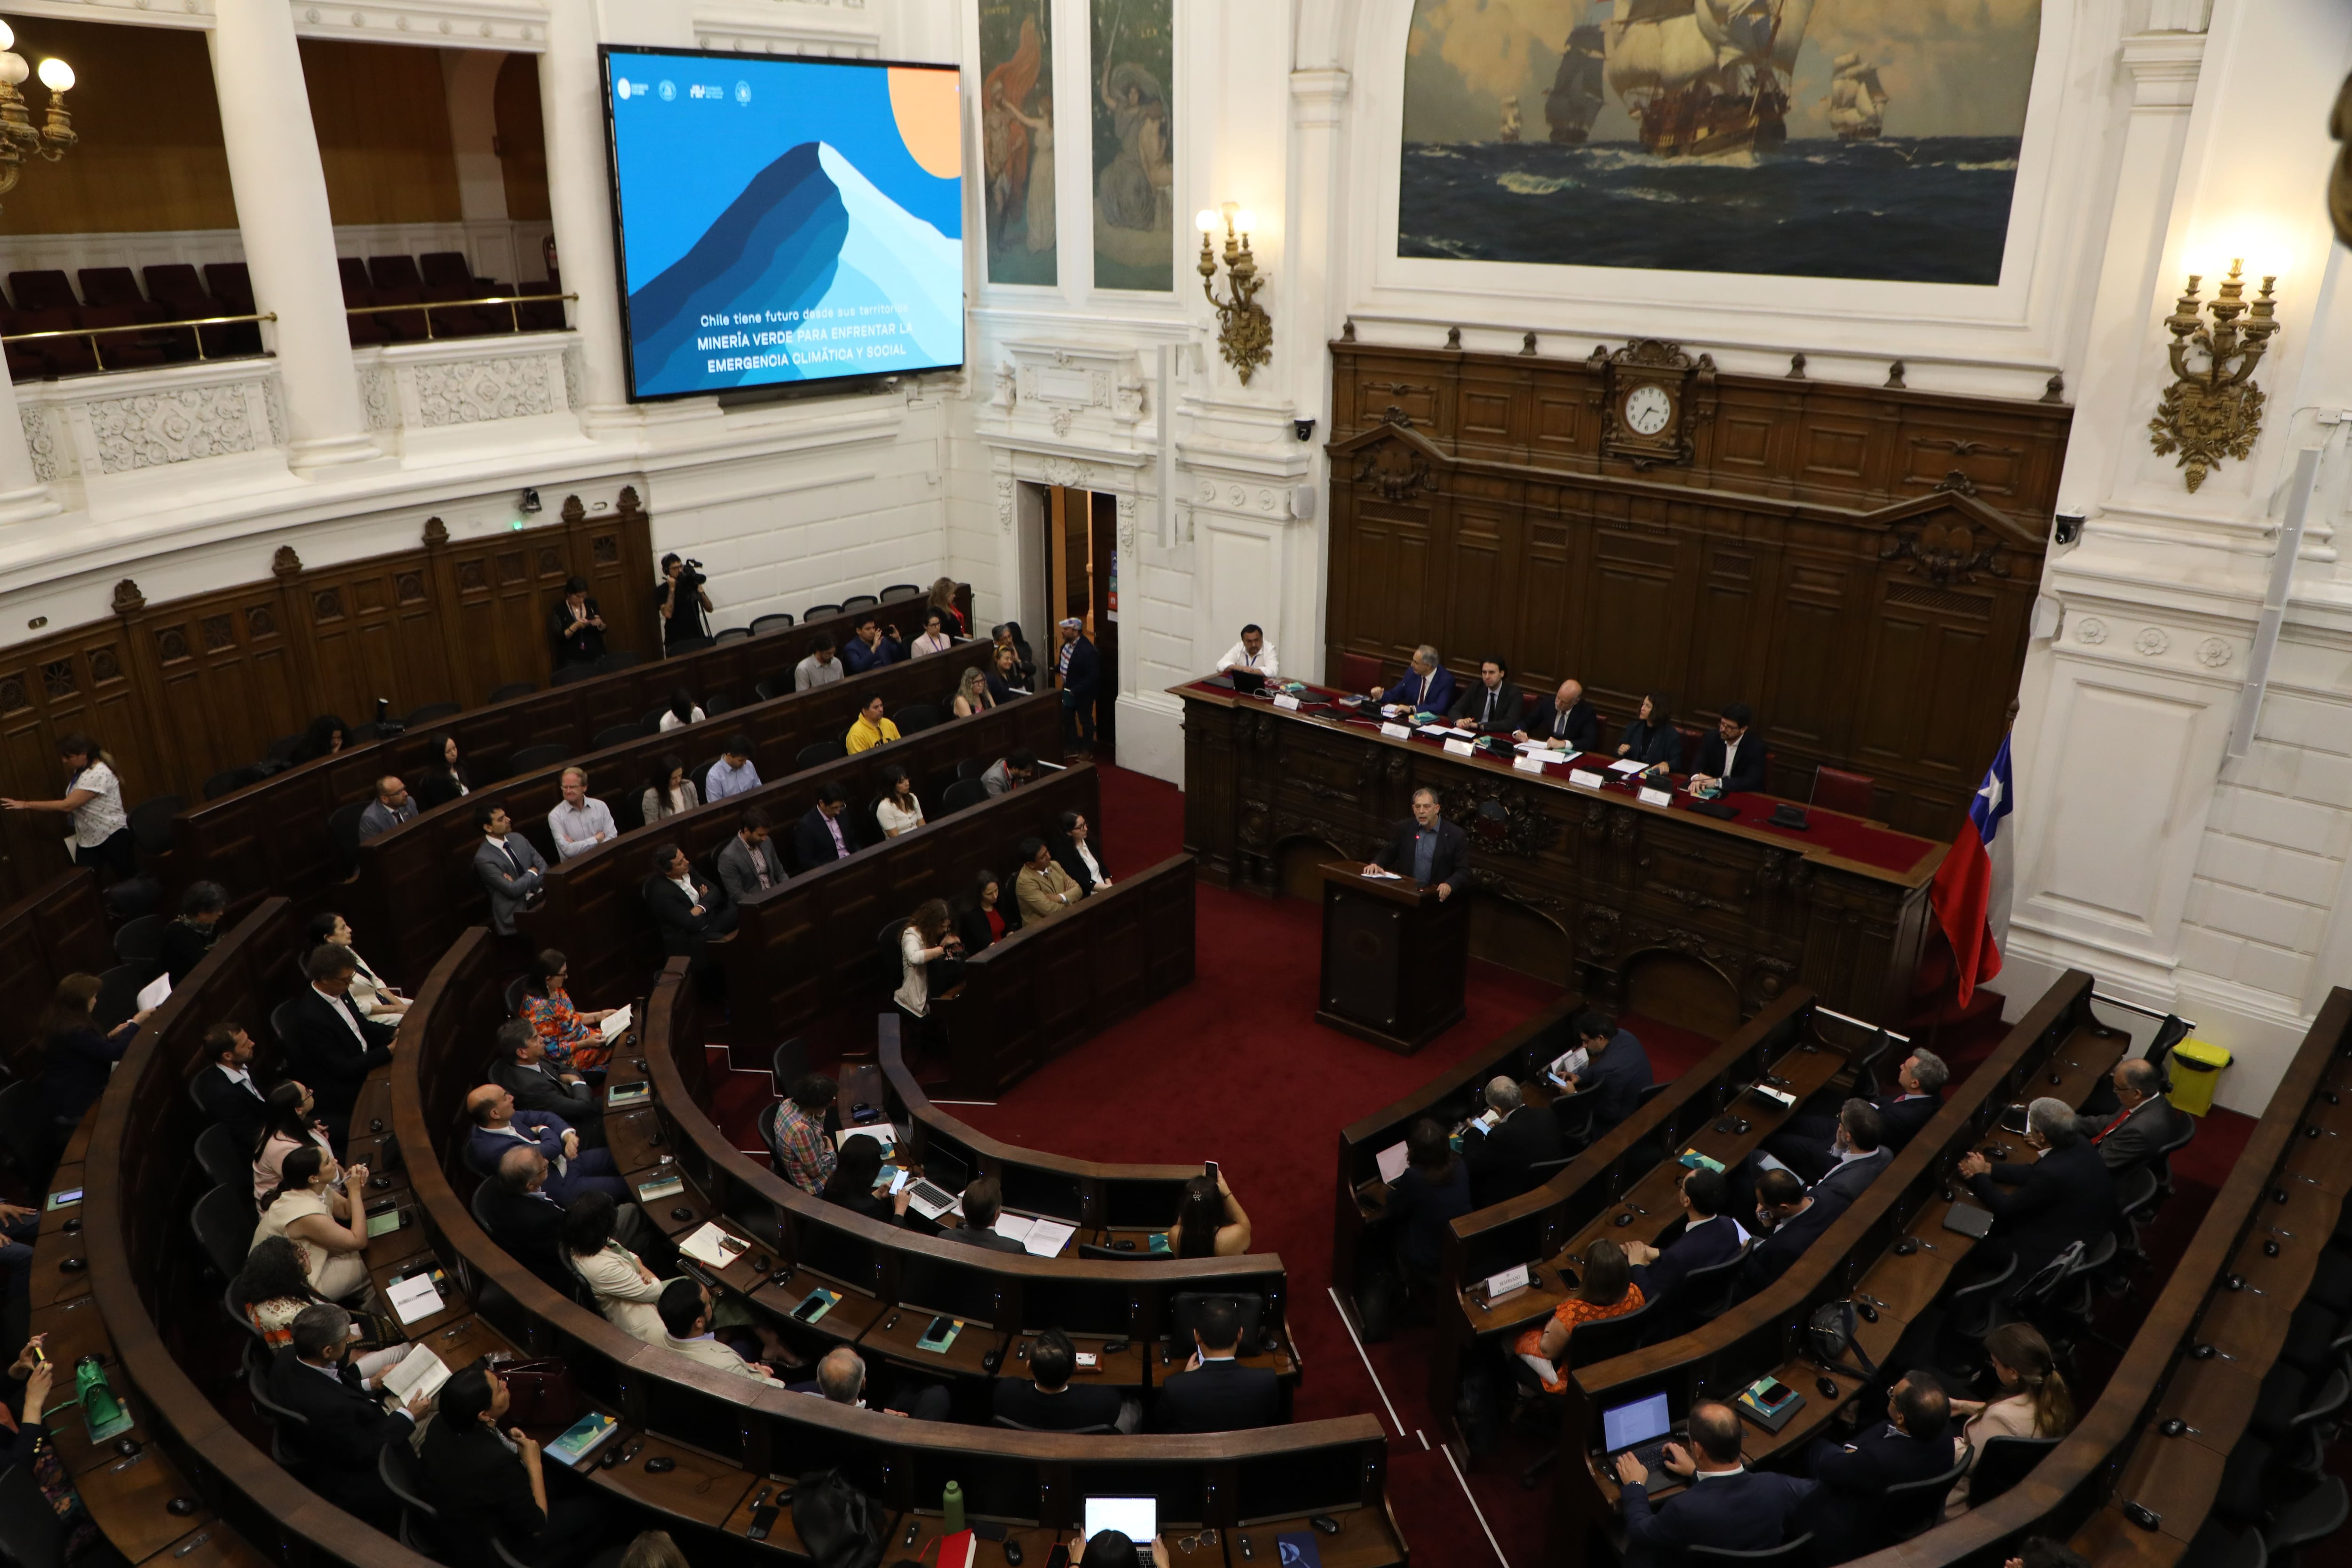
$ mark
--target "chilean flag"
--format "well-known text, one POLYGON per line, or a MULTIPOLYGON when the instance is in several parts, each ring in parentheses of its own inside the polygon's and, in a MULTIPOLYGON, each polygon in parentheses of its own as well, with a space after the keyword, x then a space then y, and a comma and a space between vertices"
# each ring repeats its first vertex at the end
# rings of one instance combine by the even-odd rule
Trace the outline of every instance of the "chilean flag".
POLYGON ((2009 888, 2007 841, 2000 838, 2000 827, 2014 805, 2010 742, 2006 736, 1969 807, 1968 819, 1940 865, 1932 883, 1931 904, 1955 956, 1959 1005, 1966 1006, 1976 985, 1997 976, 2003 959, 1991 931, 1991 920, 2006 911, 1995 906, 2006 903, 2009 888))

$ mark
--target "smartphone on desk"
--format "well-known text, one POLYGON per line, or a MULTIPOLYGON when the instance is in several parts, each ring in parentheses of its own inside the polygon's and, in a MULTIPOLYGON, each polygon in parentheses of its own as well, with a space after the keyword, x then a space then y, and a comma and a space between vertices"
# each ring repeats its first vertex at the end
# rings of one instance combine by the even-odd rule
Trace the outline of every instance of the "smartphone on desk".
POLYGON ((1778 1381, 1768 1379, 1753 1390, 1758 1401, 1769 1407, 1776 1407, 1784 1403, 1790 1397, 1792 1391, 1778 1381))

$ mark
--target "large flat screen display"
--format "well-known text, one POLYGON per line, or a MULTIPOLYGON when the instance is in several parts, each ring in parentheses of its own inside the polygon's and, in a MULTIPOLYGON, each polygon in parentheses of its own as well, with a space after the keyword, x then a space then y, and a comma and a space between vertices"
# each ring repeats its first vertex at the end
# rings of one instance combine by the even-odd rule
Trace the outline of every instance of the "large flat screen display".
POLYGON ((961 105, 956 67, 608 47, 603 51, 631 399, 645 400, 956 367, 963 362, 961 105))

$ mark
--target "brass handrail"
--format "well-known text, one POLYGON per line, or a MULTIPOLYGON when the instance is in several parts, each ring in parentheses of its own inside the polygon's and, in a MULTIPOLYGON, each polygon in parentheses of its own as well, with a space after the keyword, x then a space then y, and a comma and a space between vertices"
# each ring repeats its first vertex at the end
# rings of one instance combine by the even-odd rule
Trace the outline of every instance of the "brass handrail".
MULTIPOLYGON (((97 339, 101 336, 129 332, 153 333, 175 328, 278 321, 276 312, 201 318, 163 322, 150 322, 91 328, 57 329, 21 333, 0 334, 0 345, 47 339, 81 338, 89 340, 93 354, 101 370, 106 369, 97 339)), ((200 331, 194 335, 200 361, 210 361, 204 348, 203 337, 200 331)), ((232 355, 224 357, 241 358, 252 355, 232 355)))
POLYGON ((411 303, 344 308, 347 315, 377 314, 408 311, 425 311, 428 342, 434 339, 431 312, 434 308, 461 308, 502 304, 509 307, 512 330, 520 334, 519 306, 522 303, 576 300, 580 298, 575 291, 551 294, 490 296, 469 300, 421 301, 411 303))

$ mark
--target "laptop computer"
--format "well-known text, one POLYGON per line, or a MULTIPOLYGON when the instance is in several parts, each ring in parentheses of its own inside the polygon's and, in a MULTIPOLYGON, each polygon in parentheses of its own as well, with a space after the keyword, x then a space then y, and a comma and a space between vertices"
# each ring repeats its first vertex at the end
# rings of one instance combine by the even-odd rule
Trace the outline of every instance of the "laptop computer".
POLYGON ((1663 1469, 1662 1447, 1675 1436, 1666 1393, 1659 1392, 1633 1401, 1604 1408, 1602 1415, 1606 1472, 1613 1475, 1618 1456, 1630 1451, 1644 1468, 1655 1474, 1663 1469))
POLYGON ((908 1184, 909 1206, 929 1220, 937 1221, 941 1215, 958 1211, 960 1200, 955 1194, 946 1191, 926 1178, 917 1177, 908 1184))
POLYGON ((1153 1497, 1087 1497, 1084 1508, 1084 1538, 1089 1542, 1103 1530, 1117 1530, 1136 1545, 1138 1563, 1143 1568, 1150 1568, 1153 1561, 1152 1543, 1157 1532, 1157 1500, 1153 1497))
POLYGON ((1266 679, 1262 672, 1252 669, 1237 668, 1229 672, 1234 690, 1237 693, 1255 695, 1263 693, 1266 686, 1266 679))

